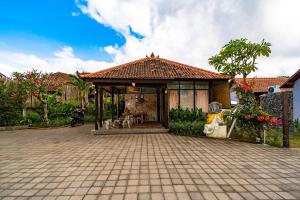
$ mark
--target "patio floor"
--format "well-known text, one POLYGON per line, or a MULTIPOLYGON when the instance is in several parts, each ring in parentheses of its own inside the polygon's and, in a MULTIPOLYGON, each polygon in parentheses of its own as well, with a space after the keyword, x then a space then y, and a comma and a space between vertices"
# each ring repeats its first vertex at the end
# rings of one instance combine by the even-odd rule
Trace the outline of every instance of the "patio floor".
POLYGON ((155 200, 164 199, 218 199, 222 200, 231 199, 300 199, 300 150, 283 149, 260 145, 231 141, 203 138, 182 137, 165 134, 91 135, 92 125, 73 128, 67 128, 28 130, 9 132, 0 132, 0 199, 130 199, 151 199, 155 200))

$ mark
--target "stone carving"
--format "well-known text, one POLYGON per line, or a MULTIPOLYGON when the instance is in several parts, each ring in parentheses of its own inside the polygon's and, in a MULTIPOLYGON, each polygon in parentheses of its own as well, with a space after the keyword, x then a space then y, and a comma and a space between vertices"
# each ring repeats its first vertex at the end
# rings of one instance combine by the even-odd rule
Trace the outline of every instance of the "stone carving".
POLYGON ((204 131, 204 132, 207 136, 214 137, 226 137, 227 133, 226 131, 226 127, 224 124, 223 116, 222 111, 222 104, 218 102, 211 102, 209 105, 207 119, 207 124, 205 124, 204 131))
POLYGON ((222 104, 218 102, 212 102, 209 104, 208 113, 211 114, 216 114, 222 112, 222 104))

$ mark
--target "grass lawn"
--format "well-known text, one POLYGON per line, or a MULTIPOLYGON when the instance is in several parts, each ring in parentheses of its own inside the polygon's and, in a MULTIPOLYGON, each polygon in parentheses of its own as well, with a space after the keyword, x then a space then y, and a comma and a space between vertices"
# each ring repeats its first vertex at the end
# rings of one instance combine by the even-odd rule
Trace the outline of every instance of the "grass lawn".
POLYGON ((295 134, 291 134, 290 137, 290 147, 293 148, 300 148, 300 133, 293 133, 295 134))
MULTIPOLYGON (((282 145, 282 128, 273 128, 275 129, 271 129, 265 132, 267 133, 266 139, 266 143, 271 144, 269 145, 281 147, 282 145)), ((300 131, 298 130, 294 132, 290 132, 290 137, 289 135, 290 143, 290 147, 293 148, 300 148, 300 131)))

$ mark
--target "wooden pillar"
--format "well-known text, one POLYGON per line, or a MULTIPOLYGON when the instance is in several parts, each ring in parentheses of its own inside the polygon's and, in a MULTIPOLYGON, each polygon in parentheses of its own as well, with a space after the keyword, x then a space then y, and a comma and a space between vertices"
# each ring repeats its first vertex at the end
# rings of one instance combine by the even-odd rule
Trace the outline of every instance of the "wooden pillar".
POLYGON ((161 89, 157 88, 157 121, 160 122, 161 121, 160 118, 160 104, 161 106, 160 99, 161 101, 160 94, 161 96, 160 90, 161 89))
POLYGON ((104 88, 100 87, 100 120, 99 118, 100 123, 100 127, 104 126, 103 125, 103 89, 104 88))
POLYGON ((287 92, 283 92, 282 100, 283 112, 283 116, 282 114, 283 120, 283 147, 289 148, 289 103, 288 94, 287 92))
POLYGON ((194 79, 193 86, 193 108, 195 112, 196 106, 196 86, 195 81, 194 79))
POLYGON ((117 90, 117 117, 119 118, 120 114, 119 111, 120 113, 119 109, 120 111, 119 105, 120 103, 119 90, 117 90))
POLYGON ((114 87, 112 87, 112 94, 111 92, 112 104, 111 110, 112 116, 112 121, 114 121, 114 87))
POLYGON ((169 125, 169 116, 168 101, 168 93, 166 92, 166 88, 162 88, 162 96, 163 98, 162 103, 163 119, 163 124, 167 129, 169 125))
POLYGON ((165 127, 168 128, 169 128, 169 95, 166 89, 164 91, 165 100, 164 102, 165 108, 164 113, 165 111, 165 121, 166 119, 165 123, 165 127))
POLYGON ((99 114, 99 90, 98 85, 95 85, 95 91, 96 91, 95 95, 94 99, 95 97, 95 110, 96 108, 95 117, 95 130, 98 130, 99 126, 98 128, 98 124, 99 118, 98 120, 99 114))
POLYGON ((180 81, 178 81, 179 85, 178 94, 178 108, 182 107, 181 106, 180 98, 181 94, 181 92, 180 87, 181 89, 180 85, 180 81))

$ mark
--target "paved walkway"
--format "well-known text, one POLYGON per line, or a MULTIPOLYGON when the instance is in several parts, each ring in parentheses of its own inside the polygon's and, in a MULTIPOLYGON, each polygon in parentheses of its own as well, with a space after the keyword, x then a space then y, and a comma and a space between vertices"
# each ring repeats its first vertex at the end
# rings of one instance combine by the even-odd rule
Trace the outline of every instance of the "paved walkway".
POLYGON ((91 135, 89 131, 90 127, 83 126, 74 128, 63 128, 48 130, 29 130, 10 132, 0 132, 0 199, 130 199, 151 199, 155 200, 166 199, 218 199, 222 200, 231 199, 300 199, 300 150, 282 149, 260 145, 203 138, 180 137, 167 134, 137 135, 91 135))

